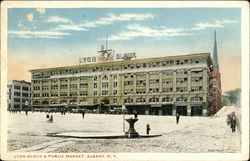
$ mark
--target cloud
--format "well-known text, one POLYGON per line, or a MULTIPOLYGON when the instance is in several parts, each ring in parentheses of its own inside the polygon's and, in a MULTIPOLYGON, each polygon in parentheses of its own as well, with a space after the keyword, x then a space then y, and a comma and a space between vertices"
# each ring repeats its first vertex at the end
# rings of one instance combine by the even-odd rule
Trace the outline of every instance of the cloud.
POLYGON ((195 27, 191 28, 168 28, 164 26, 162 26, 155 28, 147 27, 136 24, 126 26, 126 28, 127 30, 114 35, 111 35, 109 38, 110 41, 121 40, 129 40, 133 39, 137 37, 151 37, 158 38, 162 37, 179 36, 189 36, 194 34, 188 32, 196 30, 202 30, 207 28, 224 27, 225 27, 225 25, 234 23, 238 23, 238 21, 226 19, 221 19, 223 20, 215 20, 215 22, 213 23, 199 23, 195 24, 195 27))
POLYGON ((180 36, 186 36, 193 35, 189 33, 185 33, 183 28, 174 28, 176 29, 167 28, 163 26, 156 28, 152 28, 143 26, 136 24, 132 25, 129 25, 125 27, 129 30, 121 32, 115 35, 111 35, 109 38, 109 40, 113 41, 118 40, 129 40, 133 39, 137 37, 153 37, 157 38, 161 37, 180 36))
POLYGON ((31 13, 27 15, 27 20, 31 22, 33 21, 33 16, 34 18, 33 13, 31 13))
POLYGON ((57 16, 54 16, 50 17, 45 21, 48 22, 61 23, 71 23, 73 22, 69 19, 62 17, 57 16))
POLYGON ((94 21, 90 21, 83 24, 80 24, 80 26, 85 27, 96 27, 102 25, 108 25, 114 23, 112 22, 121 21, 129 21, 133 20, 140 21, 148 19, 152 19, 155 17, 151 14, 136 14, 132 13, 116 15, 111 13, 106 16, 108 17, 104 17, 97 19, 99 20, 94 21))
POLYGON ((24 27, 23 20, 20 20, 17 25, 19 28, 23 28, 24 27))
POLYGON ((55 28, 51 30, 54 30, 59 31, 66 30, 81 31, 86 31, 86 29, 79 26, 79 25, 74 24, 70 24, 68 25, 59 25, 55 28))
POLYGON ((41 14, 45 14, 46 10, 45 8, 38 8, 35 10, 41 14))
POLYGON ((57 39, 64 38, 64 36, 67 36, 71 34, 69 33, 62 32, 46 31, 9 31, 8 34, 12 35, 19 38, 46 38, 57 39))
MULTIPOLYGON (((132 21, 130 20, 140 21, 149 19, 153 19, 155 17, 151 14, 136 14, 132 13, 120 14, 118 15, 110 13, 106 17, 102 17, 94 21, 90 21, 82 24, 76 24, 71 20, 67 18, 58 16, 53 16, 46 18, 48 19, 43 20, 43 22, 52 23, 57 23, 57 26, 48 30, 50 31, 46 31, 52 33, 42 34, 42 32, 34 31, 19 31, 21 32, 13 31, 9 32, 9 34, 11 34, 17 37, 22 38, 63 38, 63 36, 61 37, 50 34, 55 33, 54 31, 87 31, 89 27, 90 28, 95 27, 102 25, 108 25, 113 23, 117 21, 132 21)), ((41 14, 45 14, 46 13, 46 9, 42 8, 38 8, 35 10, 41 14)), ((27 17, 28 21, 32 22, 34 17, 33 13, 31 13, 27 15, 27 17)), ((21 20, 18 24, 19 28, 25 29, 25 27, 21 20)), ((36 26, 30 28, 25 30, 36 29, 36 26)), ((60 33, 65 33, 63 32, 57 32, 60 33)))
POLYGON ((238 23, 238 21, 232 20, 224 19, 222 20, 215 20, 215 22, 213 23, 199 23, 195 25, 196 26, 191 29, 193 30, 200 30, 208 28, 223 27, 225 27, 226 24, 238 23))

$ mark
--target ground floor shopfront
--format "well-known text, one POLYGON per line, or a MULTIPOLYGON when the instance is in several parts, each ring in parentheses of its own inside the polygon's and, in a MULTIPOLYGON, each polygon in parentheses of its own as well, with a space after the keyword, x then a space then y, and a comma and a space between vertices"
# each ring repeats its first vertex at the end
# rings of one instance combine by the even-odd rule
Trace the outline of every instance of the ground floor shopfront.
POLYGON ((137 114, 154 115, 176 115, 176 113, 183 116, 207 116, 207 108, 205 104, 189 104, 185 105, 171 104, 163 104, 161 105, 126 105, 126 108, 128 112, 128 114, 139 113, 137 114))
MULTIPOLYGON (((136 113, 140 115, 174 115, 178 114, 184 116, 208 116, 208 106, 204 103, 189 104, 185 104, 181 103, 183 104, 135 104, 115 105, 105 105, 107 110, 105 113, 122 114, 124 111, 122 111, 122 106, 125 107, 125 112, 125 113, 129 114, 133 114, 136 113)), ((44 106, 44 105, 33 106, 33 108, 46 110, 49 111, 53 110, 54 111, 58 111, 67 110, 65 111, 86 110, 91 112, 95 111, 97 112, 101 109, 99 105, 83 105, 71 104, 69 105, 48 105, 44 106)))

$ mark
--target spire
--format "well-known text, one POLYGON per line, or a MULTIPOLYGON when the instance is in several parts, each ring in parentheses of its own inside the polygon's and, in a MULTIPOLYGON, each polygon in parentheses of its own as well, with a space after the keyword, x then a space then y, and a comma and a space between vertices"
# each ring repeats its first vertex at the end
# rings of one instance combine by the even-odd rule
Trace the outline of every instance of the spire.
POLYGON ((214 31, 214 42, 213 55, 213 61, 214 65, 213 63, 214 68, 218 68, 219 67, 218 60, 217 46, 216 35, 216 31, 214 31))

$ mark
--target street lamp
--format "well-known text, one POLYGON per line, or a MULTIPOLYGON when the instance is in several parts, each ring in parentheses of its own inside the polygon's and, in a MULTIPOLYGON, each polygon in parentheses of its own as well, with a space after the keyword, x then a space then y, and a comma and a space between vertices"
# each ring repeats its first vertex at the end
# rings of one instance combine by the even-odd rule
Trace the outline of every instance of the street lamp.
POLYGON ((125 113, 126 109, 125 105, 122 105, 122 109, 123 117, 123 132, 125 132, 125 113))
POLYGON ((28 110, 29 106, 29 101, 27 99, 25 102, 26 110, 28 110))

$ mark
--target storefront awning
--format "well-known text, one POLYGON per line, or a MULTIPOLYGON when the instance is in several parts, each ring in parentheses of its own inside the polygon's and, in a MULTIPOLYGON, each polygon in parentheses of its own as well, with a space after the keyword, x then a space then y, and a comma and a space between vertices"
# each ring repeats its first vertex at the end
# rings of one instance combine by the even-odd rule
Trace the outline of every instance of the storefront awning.
POLYGON ((193 68, 195 69, 191 69, 191 71, 202 71, 204 69, 200 68, 193 68))

